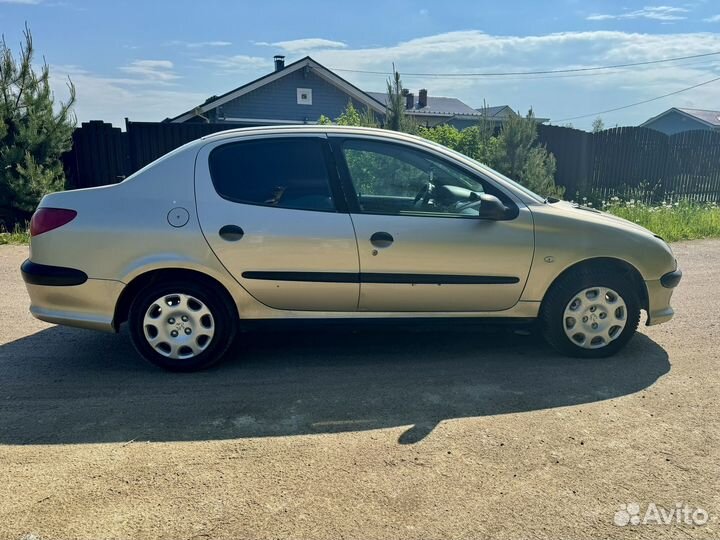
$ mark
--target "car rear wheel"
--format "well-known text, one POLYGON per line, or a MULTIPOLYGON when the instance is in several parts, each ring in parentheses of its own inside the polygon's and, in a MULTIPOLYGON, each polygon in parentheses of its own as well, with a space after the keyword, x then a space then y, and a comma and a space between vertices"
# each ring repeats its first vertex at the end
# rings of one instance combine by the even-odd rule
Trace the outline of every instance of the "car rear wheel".
POLYGON ((541 324, 546 341, 560 352, 572 356, 594 358, 610 356, 620 350, 634 334, 638 326, 640 315, 640 303, 632 280, 617 273, 578 270, 566 275, 553 285, 544 302, 541 317, 541 324))
POLYGON ((205 368, 218 361, 226 351, 234 337, 236 322, 222 298, 210 287, 182 282, 154 284, 141 291, 132 302, 128 318, 131 338, 135 347, 144 358, 156 365, 171 371, 193 371, 205 368))

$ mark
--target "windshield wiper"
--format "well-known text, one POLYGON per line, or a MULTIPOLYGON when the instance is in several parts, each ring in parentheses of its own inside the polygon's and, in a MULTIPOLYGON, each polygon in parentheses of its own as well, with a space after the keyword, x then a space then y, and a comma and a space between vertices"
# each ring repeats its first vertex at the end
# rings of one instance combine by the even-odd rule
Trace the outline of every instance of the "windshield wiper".
POLYGON ((559 199, 555 197, 547 197, 546 199, 545 197, 544 203, 549 204, 560 202, 560 199, 559 199))

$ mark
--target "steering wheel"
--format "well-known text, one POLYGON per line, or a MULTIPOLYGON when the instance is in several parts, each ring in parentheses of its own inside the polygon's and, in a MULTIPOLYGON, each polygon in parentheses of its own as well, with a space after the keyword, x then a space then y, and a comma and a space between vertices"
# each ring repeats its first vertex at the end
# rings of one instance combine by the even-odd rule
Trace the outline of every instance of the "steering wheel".
POLYGON ((414 204, 417 204, 422 198, 422 204, 425 205, 428 203, 434 191, 435 187, 432 182, 428 181, 423 186, 417 194, 414 199, 414 204))

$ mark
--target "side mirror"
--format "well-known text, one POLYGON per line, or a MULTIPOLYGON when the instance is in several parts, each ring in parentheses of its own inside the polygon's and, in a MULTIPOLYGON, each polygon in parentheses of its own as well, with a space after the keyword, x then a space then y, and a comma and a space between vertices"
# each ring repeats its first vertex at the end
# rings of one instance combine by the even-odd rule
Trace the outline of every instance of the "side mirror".
POLYGON ((480 200, 480 204, 478 208, 479 216, 481 219, 494 220, 506 220, 508 208, 496 197, 489 194, 484 193, 479 196, 480 200))

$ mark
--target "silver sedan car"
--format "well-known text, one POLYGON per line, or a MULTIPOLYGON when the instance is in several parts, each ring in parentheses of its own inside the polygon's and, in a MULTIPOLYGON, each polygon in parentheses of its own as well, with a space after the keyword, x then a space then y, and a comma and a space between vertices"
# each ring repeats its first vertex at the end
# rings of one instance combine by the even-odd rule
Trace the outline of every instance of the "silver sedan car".
POLYGON ((44 321, 112 332, 126 322, 135 348, 149 361, 170 370, 189 371, 205 367, 223 357, 243 321, 280 319, 485 318, 525 321, 537 320, 547 341, 563 354, 597 358, 615 353, 634 335, 643 309, 649 325, 666 322, 674 315, 669 300, 682 275, 667 243, 643 227, 592 209, 542 197, 464 155, 417 137, 384 130, 330 126, 295 126, 232 130, 204 137, 169 153, 117 185, 47 194, 32 218, 30 257, 22 266, 34 316, 44 321))

